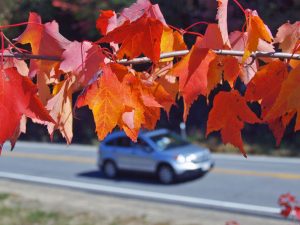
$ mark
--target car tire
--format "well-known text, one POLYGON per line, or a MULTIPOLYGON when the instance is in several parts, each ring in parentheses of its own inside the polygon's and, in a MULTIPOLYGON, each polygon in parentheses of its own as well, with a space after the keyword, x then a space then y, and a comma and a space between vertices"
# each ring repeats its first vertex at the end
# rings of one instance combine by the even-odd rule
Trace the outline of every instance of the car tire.
POLYGON ((117 177, 118 171, 116 164, 112 161, 111 162, 110 160, 105 162, 102 168, 102 170, 105 176, 109 178, 113 178, 117 177))
POLYGON ((157 171, 157 176, 160 182, 164 184, 170 184, 174 182, 175 180, 175 175, 174 171, 171 166, 167 165, 163 165, 159 166, 159 167, 157 171))

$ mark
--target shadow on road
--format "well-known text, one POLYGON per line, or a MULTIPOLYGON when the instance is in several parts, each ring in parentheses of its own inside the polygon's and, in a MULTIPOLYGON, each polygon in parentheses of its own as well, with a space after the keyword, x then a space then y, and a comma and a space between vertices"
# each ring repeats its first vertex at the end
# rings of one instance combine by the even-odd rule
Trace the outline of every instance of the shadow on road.
MULTIPOLYGON (((164 185, 159 182, 157 178, 154 174, 128 171, 121 171, 123 172, 119 172, 118 177, 113 179, 115 181, 119 182, 123 182, 142 183, 147 184, 164 185)), ((88 171, 77 174, 77 176, 81 177, 85 177, 95 179, 101 179, 112 180, 111 178, 107 178, 101 171, 97 170, 92 170, 94 171, 88 171)), ((190 175, 178 178, 176 182, 169 185, 174 185, 191 181, 201 178, 205 176, 205 174, 190 174, 190 175)))

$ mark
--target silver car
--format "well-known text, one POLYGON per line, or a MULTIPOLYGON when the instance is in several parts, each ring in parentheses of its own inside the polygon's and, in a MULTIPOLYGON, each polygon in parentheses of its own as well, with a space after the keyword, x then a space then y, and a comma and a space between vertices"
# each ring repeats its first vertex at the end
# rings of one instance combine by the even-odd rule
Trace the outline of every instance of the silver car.
POLYGON ((213 167, 214 163, 209 149, 191 144, 176 134, 166 129, 161 129, 153 131, 140 133, 137 143, 132 142, 126 135, 124 132, 114 132, 106 137, 101 143, 99 147, 98 162, 99 168, 103 171, 106 176, 111 178, 116 177, 119 170, 126 170, 155 173, 160 181, 165 184, 174 182, 176 178, 182 175, 193 172, 205 173, 213 167))

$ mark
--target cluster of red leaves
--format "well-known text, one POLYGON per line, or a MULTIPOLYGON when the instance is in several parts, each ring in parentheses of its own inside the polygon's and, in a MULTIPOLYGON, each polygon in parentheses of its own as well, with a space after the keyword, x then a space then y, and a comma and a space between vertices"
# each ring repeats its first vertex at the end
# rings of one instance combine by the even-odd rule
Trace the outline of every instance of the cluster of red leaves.
POLYGON ((299 221, 300 221, 300 202, 295 198, 296 197, 290 194, 291 193, 287 193, 281 195, 278 200, 278 204, 282 207, 281 214, 281 215, 285 217, 289 217, 292 214, 294 214, 295 218, 299 221))
POLYGON ((236 221, 227 221, 225 225, 238 225, 240 224, 236 221))
MULTIPOLYGON (((245 123, 268 123, 279 145, 285 129, 293 117, 297 114, 295 131, 300 130, 299 104, 300 66, 299 61, 293 60, 284 61, 266 58, 259 60, 250 58, 251 53, 258 50, 272 52, 276 43, 283 52, 295 53, 300 51, 300 21, 293 24, 286 23, 279 28, 275 39, 256 11, 244 10, 245 24, 241 31, 227 32, 227 0, 218 0, 217 24, 209 23, 204 35, 199 34, 195 43, 186 56, 176 60, 172 57, 160 60, 161 53, 187 49, 184 40, 185 30, 171 28, 166 22, 157 4, 153 6, 149 0, 140 0, 117 15, 113 10, 101 11, 96 23, 97 30, 104 36, 96 42, 70 42, 59 33, 58 25, 55 21, 43 24, 39 15, 31 12, 26 29, 15 41, 20 44, 30 44, 32 54, 60 57, 61 61, 31 59, 29 69, 23 60, 2 58, 1 69, 0 110, 1 125, 5 123, 5 128, 0 131, 0 146, 7 140, 15 141, 25 126, 26 120, 21 118, 30 117, 33 121, 47 125, 50 136, 58 129, 69 144, 72 139, 73 108, 72 95, 75 91, 84 90, 78 99, 75 107, 89 106, 93 113, 98 136, 100 141, 117 126, 125 131, 132 140, 136 140, 140 129, 154 129, 162 108, 168 113, 178 97, 183 97, 184 105, 183 119, 186 120, 191 106, 200 95, 208 97, 213 89, 224 83, 228 83, 233 90, 226 92, 218 92, 213 101, 213 107, 209 114, 207 125, 207 135, 214 131, 221 131, 221 136, 224 143, 230 143, 239 148, 245 156, 241 135, 245 123), (122 59, 132 59, 142 55, 147 56, 153 62, 145 72, 136 72, 132 66, 123 66, 118 61, 122 59), (214 49, 241 50, 245 52, 242 57, 216 55, 214 49), (233 87, 239 78, 247 86, 245 96, 233 87), (257 116, 248 106, 248 102, 258 102, 261 106, 261 115, 257 116), (100 46, 105 43, 110 44, 109 50, 100 46), (37 78, 36 85, 29 79, 37 78), (12 85, 16 89, 12 92, 12 85)), ((6 47, 2 44, 2 53, 7 52, 23 51, 9 41, 6 47)), ((1 33, 2 43, 5 34, 1 33)))

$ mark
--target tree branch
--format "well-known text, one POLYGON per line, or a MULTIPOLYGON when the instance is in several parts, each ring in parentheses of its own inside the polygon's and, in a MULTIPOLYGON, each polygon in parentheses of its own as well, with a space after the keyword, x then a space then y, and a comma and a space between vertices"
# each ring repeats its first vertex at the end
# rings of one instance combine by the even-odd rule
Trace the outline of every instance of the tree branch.
MULTIPOLYGON (((257 58, 263 58, 261 57, 270 58, 293 59, 300 60, 300 54, 295 54, 280 52, 264 52, 256 51, 258 52, 253 52, 250 57, 257 58)), ((149 63, 152 61, 147 57, 139 57, 141 58, 137 58, 130 60, 123 59, 118 61, 118 63, 126 65, 135 64, 149 63)), ((173 52, 163 53, 160 55, 160 59, 163 59, 173 57, 181 57, 189 53, 189 51, 188 50, 185 50, 181 51, 177 51, 173 52)), ((212 50, 218 55, 223 55, 238 56, 242 57, 244 55, 244 51, 224 50, 212 50)))
MULTIPOLYGON (((251 57, 256 58, 263 58, 261 57, 270 58, 291 59, 293 59, 300 60, 300 54, 295 54, 280 52, 262 52, 258 51, 253 53, 252 52, 251 57)), ((4 52, 3 57, 8 57, 20 59, 36 59, 54 61, 62 61, 61 57, 53 56, 39 55, 35 55, 23 53, 5 53, 4 52)), ((133 65, 146 63, 150 63, 152 61, 147 57, 142 57, 138 58, 135 58, 130 60, 124 59, 117 61, 119 63, 124 65, 128 65, 132 64, 133 65)), ((180 51, 177 51, 165 53, 160 54, 160 59, 163 59, 173 57, 180 57, 184 56, 189 53, 189 50, 184 50, 180 51)), ((221 55, 240 56, 240 57, 244 55, 244 51, 224 50, 213 50, 217 55, 221 55)))

